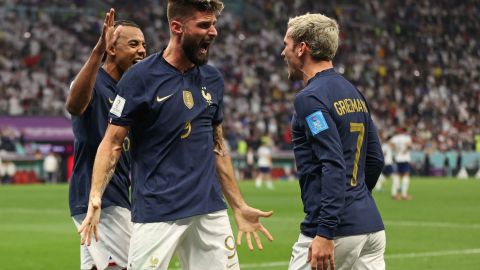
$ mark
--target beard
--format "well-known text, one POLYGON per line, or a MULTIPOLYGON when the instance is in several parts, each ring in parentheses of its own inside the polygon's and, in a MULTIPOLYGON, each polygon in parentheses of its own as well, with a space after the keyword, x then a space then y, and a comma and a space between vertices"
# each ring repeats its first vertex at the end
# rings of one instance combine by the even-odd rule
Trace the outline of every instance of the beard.
POLYGON ((209 54, 209 49, 207 46, 206 50, 206 53, 201 55, 200 50, 202 47, 202 42, 198 42, 193 38, 186 36, 184 36, 182 47, 184 53, 189 60, 191 62, 196 65, 202 65, 207 63, 209 54))
POLYGON ((288 79, 291 81, 296 81, 303 80, 303 75, 301 71, 300 70, 296 70, 292 68, 289 67, 288 70, 288 79))

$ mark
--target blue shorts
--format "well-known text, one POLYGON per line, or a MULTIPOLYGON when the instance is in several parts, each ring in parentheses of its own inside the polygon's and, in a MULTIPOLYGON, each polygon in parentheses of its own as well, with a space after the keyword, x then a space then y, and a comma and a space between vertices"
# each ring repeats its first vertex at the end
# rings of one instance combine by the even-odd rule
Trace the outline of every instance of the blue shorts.
POLYGON ((384 176, 389 177, 394 171, 393 165, 385 165, 382 172, 384 176))
POLYGON ((409 162, 398 162, 397 165, 397 173, 402 174, 410 173, 410 169, 411 170, 409 162))
POLYGON ((269 173, 271 169, 269 168, 271 167, 259 167, 259 171, 262 173, 269 173))

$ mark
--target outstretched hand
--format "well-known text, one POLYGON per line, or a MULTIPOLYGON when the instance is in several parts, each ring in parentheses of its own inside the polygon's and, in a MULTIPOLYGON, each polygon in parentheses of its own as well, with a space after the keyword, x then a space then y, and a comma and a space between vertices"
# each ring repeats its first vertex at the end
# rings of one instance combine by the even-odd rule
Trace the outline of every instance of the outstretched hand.
POLYGON ((96 47, 103 52, 112 47, 113 45, 116 41, 118 39, 121 28, 121 26, 119 26, 115 29, 114 25, 115 19, 115 11, 112 7, 106 14, 105 17, 102 30, 102 33, 97 43, 96 47))
POLYGON ((90 198, 90 200, 87 213, 83 221, 78 230, 78 232, 81 236, 81 244, 83 245, 86 243, 89 247, 91 244, 91 238, 93 232, 96 242, 99 239, 98 234, 98 226, 100 218, 101 206, 101 199, 97 197, 90 198))
POLYGON ((273 238, 267 229, 260 223, 259 218, 262 217, 270 217, 273 213, 273 211, 264 212, 258 209, 250 207, 248 205, 233 212, 237 225, 238 229, 237 238, 237 245, 241 245, 242 239, 245 233, 247 245, 249 250, 253 250, 253 247, 251 239, 251 234, 253 234, 254 239, 257 246, 259 250, 262 250, 263 248, 260 238, 258 235, 257 231, 261 231, 270 242, 273 238))

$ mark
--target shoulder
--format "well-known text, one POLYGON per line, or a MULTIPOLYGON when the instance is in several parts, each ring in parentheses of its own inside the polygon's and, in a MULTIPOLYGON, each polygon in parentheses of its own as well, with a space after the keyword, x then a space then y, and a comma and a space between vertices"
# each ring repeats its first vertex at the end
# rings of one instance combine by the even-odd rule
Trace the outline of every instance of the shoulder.
POLYGON ((298 116, 302 118, 316 111, 324 110, 328 108, 325 104, 323 100, 321 91, 317 89, 308 86, 297 94, 295 98, 294 104, 295 110, 298 116))
POLYGON ((211 65, 207 64, 199 66, 201 72, 204 77, 211 80, 223 80, 223 74, 215 67, 211 65))
POLYGON ((154 64, 155 54, 154 54, 137 63, 129 68, 123 75, 117 85, 118 89, 137 87, 144 84, 144 82, 148 76, 152 69, 152 64, 154 64))
POLYGON ((209 64, 205 64, 198 67, 203 71, 201 72, 205 72, 206 75, 213 76, 222 76, 221 72, 215 67, 209 64))
POLYGON ((139 62, 135 64, 128 69, 124 75, 135 76, 140 75, 144 76, 150 72, 154 66, 159 64, 158 57, 158 53, 156 53, 151 55, 139 62))

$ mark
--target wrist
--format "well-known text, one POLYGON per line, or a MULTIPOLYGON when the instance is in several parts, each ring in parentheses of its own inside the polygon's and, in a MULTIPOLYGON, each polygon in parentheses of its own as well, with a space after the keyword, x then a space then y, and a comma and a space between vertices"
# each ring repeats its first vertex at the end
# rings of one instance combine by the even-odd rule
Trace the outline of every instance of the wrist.
POLYGON ((244 209, 248 208, 248 205, 244 202, 246 201, 241 201, 243 202, 232 204, 230 204, 231 207, 234 212, 240 211, 240 212, 244 209))
POLYGON ((105 52, 105 50, 98 45, 100 44, 98 44, 93 48, 92 53, 92 55, 98 57, 102 58, 105 52))
POLYGON ((102 195, 98 192, 96 192, 92 191, 89 196, 90 200, 94 200, 101 199, 102 195))

